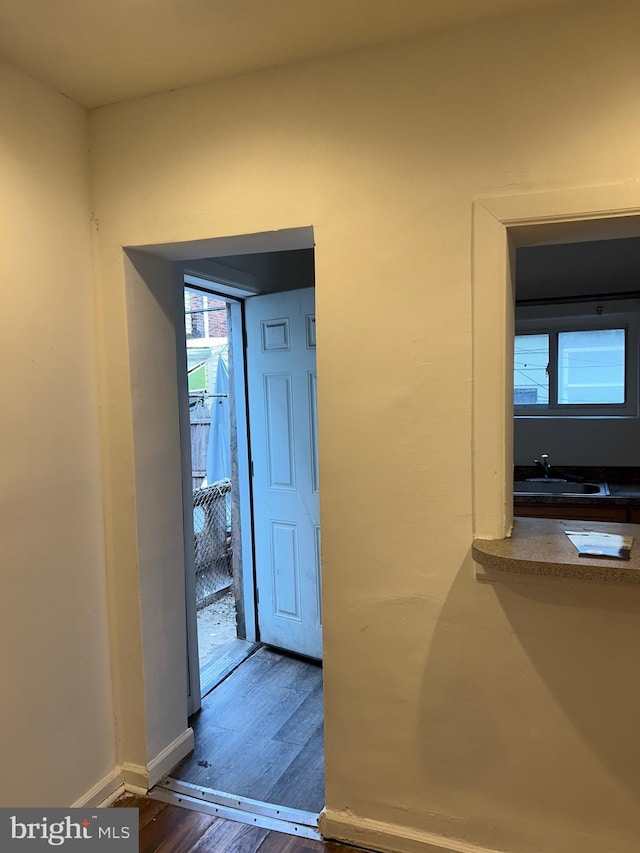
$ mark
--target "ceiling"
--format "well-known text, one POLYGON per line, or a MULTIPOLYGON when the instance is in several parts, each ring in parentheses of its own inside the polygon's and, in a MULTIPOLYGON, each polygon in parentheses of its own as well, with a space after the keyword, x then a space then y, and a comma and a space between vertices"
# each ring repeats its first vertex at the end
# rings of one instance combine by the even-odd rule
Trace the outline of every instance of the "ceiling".
POLYGON ((0 0, 0 56, 86 107, 91 108, 123 100, 336 53, 399 40, 500 15, 557 5, 569 0, 97 0, 95 0, 0 0))
POLYGON ((517 250, 516 261, 516 301, 601 297, 605 295, 640 293, 640 237, 524 247, 517 250))

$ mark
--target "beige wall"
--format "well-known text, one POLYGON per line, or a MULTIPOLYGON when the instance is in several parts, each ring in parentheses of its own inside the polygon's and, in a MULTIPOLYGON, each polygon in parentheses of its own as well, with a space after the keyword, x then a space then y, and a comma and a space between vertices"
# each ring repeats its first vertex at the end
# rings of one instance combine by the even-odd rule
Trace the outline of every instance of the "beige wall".
MULTIPOLYGON (((118 548, 110 570, 123 600, 136 588, 137 545, 131 532, 136 505, 162 509, 158 494, 133 494, 137 473, 131 421, 139 395, 124 326, 133 309, 124 284, 121 247, 250 233, 313 224, 315 237, 324 584, 328 825, 353 838, 368 819, 405 838, 394 849, 415 850, 432 834, 519 853, 630 853, 638 848, 640 686, 634 676, 640 633, 638 590, 579 585, 478 585, 471 560, 471 204, 476 197, 633 181, 640 177, 639 6, 634 2, 586 3, 423 40, 271 71, 104 108, 92 113, 92 148, 100 242, 99 261, 106 409, 108 537, 118 548)), ((184 673, 159 677, 146 705, 175 695, 184 673)), ((170 443, 172 428, 159 424, 150 436, 152 456, 170 443)), ((182 603, 165 600, 156 617, 173 623, 182 603)), ((139 642, 140 626, 129 624, 120 639, 139 642)), ((141 711, 123 698, 124 723, 141 711)), ((157 568, 163 578, 173 570, 157 553, 157 568)), ((175 718, 165 738, 175 737, 175 718)))
POLYGON ((3 678, 0 705, 0 805, 71 805, 114 769, 115 747, 106 611, 104 540, 101 494, 90 223, 87 115, 70 101, 3 64, 0 68, 0 173, 0 314, 2 321, 0 381, 3 397, 0 431, 2 454, 0 485, 0 561, 2 580, 0 603, 0 670, 3 678))

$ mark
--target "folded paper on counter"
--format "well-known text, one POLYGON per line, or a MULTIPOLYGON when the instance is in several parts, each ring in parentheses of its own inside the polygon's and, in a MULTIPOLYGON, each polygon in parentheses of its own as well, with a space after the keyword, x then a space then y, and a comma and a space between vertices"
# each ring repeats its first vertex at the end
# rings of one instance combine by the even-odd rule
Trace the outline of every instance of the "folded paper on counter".
POLYGON ((568 531, 564 531, 576 548, 580 557, 590 557, 607 558, 623 560, 630 560, 630 554, 633 543, 633 537, 617 534, 598 533, 591 531, 568 531))

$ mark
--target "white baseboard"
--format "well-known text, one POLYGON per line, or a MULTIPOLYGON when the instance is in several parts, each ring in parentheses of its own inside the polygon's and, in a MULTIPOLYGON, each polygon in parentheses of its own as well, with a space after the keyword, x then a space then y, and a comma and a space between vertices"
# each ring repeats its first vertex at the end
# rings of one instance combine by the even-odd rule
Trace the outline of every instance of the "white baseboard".
POLYGON ((187 728, 184 732, 144 766, 125 762, 122 767, 122 777, 127 790, 135 793, 146 792, 156 784, 178 763, 194 749, 194 734, 192 728, 187 728))
POLYGON ((72 804, 72 808, 93 807, 103 807, 111 804, 124 790, 122 771, 120 767, 116 767, 88 791, 72 804))
POLYGON ((142 796, 146 796, 148 792, 148 788, 138 786, 132 783, 125 782, 123 786, 125 794, 137 795, 142 796))
POLYGON ((148 772, 145 766, 125 762, 122 767, 122 775, 126 790, 135 793, 145 793, 148 789, 147 781, 148 779, 148 772))
POLYGON ((185 757, 194 750, 194 734, 192 728, 187 728, 184 732, 149 762, 148 766, 149 778, 149 788, 153 787, 158 782, 185 757))
MULTIPOLYGON (((118 788, 106 798, 98 804, 98 808, 106 808, 110 806, 126 792, 125 786, 122 780, 118 788)), ((121 775, 121 769, 120 772, 120 777, 121 775)))
POLYGON ((347 812, 326 809, 320 814, 319 825, 322 837, 384 853, 500 853, 495 851, 460 840, 438 835, 408 827, 359 817, 347 812))

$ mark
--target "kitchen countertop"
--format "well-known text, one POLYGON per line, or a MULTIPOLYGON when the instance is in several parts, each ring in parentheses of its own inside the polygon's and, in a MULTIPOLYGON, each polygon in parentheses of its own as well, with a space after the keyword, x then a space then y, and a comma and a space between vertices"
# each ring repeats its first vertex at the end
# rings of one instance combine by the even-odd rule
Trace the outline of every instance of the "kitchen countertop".
POLYGON ((511 538, 495 540, 473 539, 472 556, 478 565, 476 575, 479 580, 490 581, 509 579, 509 576, 525 576, 566 578, 578 580, 640 585, 640 525, 636 524, 533 518, 516 518, 511 538), (578 556, 578 551, 566 535, 564 530, 588 531, 619 534, 634 537, 630 560, 626 561, 578 556))
MULTIPOLYGON (((596 506, 604 503, 625 506, 640 506, 640 468, 576 467, 565 468, 557 466, 552 469, 551 475, 559 477, 575 475, 581 476, 585 482, 605 482, 610 490, 610 495, 548 495, 530 494, 513 496, 515 505, 539 504, 565 505, 578 504, 596 506)), ((514 480, 525 480, 531 477, 539 476, 540 472, 533 466, 514 466, 514 480)))

